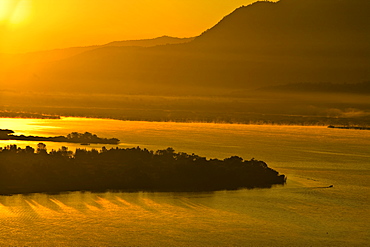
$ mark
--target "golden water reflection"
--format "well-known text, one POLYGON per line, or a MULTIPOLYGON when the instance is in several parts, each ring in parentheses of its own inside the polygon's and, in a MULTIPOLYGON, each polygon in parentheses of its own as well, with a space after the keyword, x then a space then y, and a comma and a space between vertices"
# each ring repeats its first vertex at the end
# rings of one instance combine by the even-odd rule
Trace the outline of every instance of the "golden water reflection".
MULTIPOLYGON (((193 153, 210 158, 223 158, 236 155, 249 159, 253 157, 267 162, 269 166, 288 176, 288 184, 283 187, 279 186, 268 189, 229 191, 210 193, 100 193, 77 192, 55 195, 36 194, 28 195, 0 196, 0 225, 3 230, 0 234, 0 245, 29 246, 69 246, 77 244, 84 246, 150 246, 154 243, 159 246, 286 246, 287 242, 294 246, 366 246, 370 241, 370 208, 370 187, 368 183, 370 176, 370 131, 362 131, 331 129, 325 127, 232 125, 222 124, 134 122, 96 119, 64 118, 60 120, 0 119, 1 128, 13 129, 17 134, 48 136, 65 135, 73 131, 94 133, 101 137, 122 139, 119 147, 141 147, 155 150, 172 147, 177 151, 193 153)), ((47 142, 48 150, 69 146, 72 151, 81 145, 47 142)), ((16 144, 22 147, 27 145, 36 146, 37 142, 0 141, 1 146, 16 144)), ((103 145, 92 145, 87 148, 99 148, 103 145)))
MULTIPOLYGON (((177 151, 193 153, 210 158, 225 158, 235 154, 247 159, 254 158, 263 160, 269 163, 276 161, 280 162, 289 161, 293 159, 298 162, 307 161, 320 155, 326 159, 339 164, 351 160, 356 164, 355 155, 359 158, 370 158, 368 147, 370 142, 370 131, 364 131, 333 129, 329 129, 323 126, 287 126, 227 124, 197 123, 147 122, 110 120, 106 119, 95 119, 67 117, 60 119, 18 119, 0 118, 0 128, 14 130, 16 135, 25 134, 23 135, 53 136, 66 135, 74 131, 81 132, 87 131, 105 138, 118 138, 122 142, 117 146, 123 148, 140 147, 152 150, 164 149, 171 146, 177 151), (341 147, 344 143, 346 144, 345 148, 341 147), (342 156, 348 156, 345 160, 342 156)), ((82 146, 78 144, 46 142, 48 150, 55 150, 67 145, 73 152, 76 148, 99 149, 103 146, 110 148, 117 145, 109 145, 93 144, 89 146, 82 146)), ((0 147, 12 144, 16 144, 23 148, 28 145, 35 147, 38 142, 0 140, 0 147)))
MULTIPOLYGON (((367 225, 353 225, 355 232, 345 227, 361 212, 351 212, 353 207, 336 205, 336 201, 321 197, 325 194, 296 194, 302 191, 285 191, 258 190, 254 191, 242 191, 207 193, 101 193, 97 194, 77 192, 57 195, 38 194, 8 198, 0 197, 0 223, 6 227, 18 227, 18 233, 13 233, 13 246, 22 243, 16 238, 18 234, 25 233, 31 238, 32 233, 39 236, 41 228, 44 232, 43 246, 64 245, 78 244, 83 246, 92 245, 122 245, 127 244, 143 246, 151 246, 151 244, 184 246, 195 245, 199 246, 230 245, 244 246, 251 243, 260 246, 284 246, 274 243, 278 239, 283 243, 293 243, 303 246, 310 244, 317 246, 341 246, 337 243, 355 244, 361 244, 367 239, 364 229, 367 225), (358 239, 354 239, 346 236, 349 231, 358 239), (34 213, 36 215, 29 220, 29 215, 34 213), (55 234, 61 236, 54 239, 55 234), (311 202, 306 201, 308 196, 311 202)), ((5 244, 4 240, 0 240, 0 244, 5 244)), ((361 213, 369 213, 368 209, 361 213)))

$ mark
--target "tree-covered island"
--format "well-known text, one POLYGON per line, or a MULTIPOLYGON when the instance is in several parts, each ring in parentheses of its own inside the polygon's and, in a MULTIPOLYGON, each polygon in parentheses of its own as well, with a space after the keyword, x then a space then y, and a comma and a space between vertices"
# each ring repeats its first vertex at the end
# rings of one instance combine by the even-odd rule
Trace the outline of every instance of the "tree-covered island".
POLYGON ((12 140, 33 141, 37 141, 46 142, 44 141, 59 142, 77 143, 86 144, 94 143, 103 144, 118 144, 120 140, 116 138, 101 138, 94 134, 87 132, 83 133, 73 132, 65 136, 45 137, 35 136, 13 135, 14 131, 7 129, 0 129, 0 140, 12 140))
POLYGON ((232 190, 242 188, 268 188, 276 184, 284 184, 286 180, 285 176, 268 167, 265 162, 252 159, 248 161, 236 156, 222 160, 216 159, 207 159, 194 154, 178 153, 171 148, 154 152, 139 147, 123 149, 118 148, 95 150, 78 149, 74 152, 69 151, 67 147, 63 147, 57 151, 53 150, 47 153, 46 144, 40 143, 37 150, 28 146, 24 149, 11 145, 0 149, 0 194, 9 194, 43 192, 54 193, 69 191, 105 191, 109 190, 130 191, 205 191, 232 190))

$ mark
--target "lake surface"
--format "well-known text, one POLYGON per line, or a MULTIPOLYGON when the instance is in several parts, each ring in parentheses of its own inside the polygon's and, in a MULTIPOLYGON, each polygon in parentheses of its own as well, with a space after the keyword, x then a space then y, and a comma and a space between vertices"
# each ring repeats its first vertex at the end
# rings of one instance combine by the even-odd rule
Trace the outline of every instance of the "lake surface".
MULTIPOLYGON (((288 176, 287 184, 269 189, 222 191, 211 193, 125 193, 116 192, 102 193, 77 192, 54 195, 38 194, 6 196, 0 196, 0 245, 31 246, 193 246, 367 246, 370 241, 370 131, 331 129, 324 127, 237 125, 224 124, 137 122, 76 118, 64 118, 60 120, 14 119, 0 118, 0 127, 14 130, 18 134, 48 136, 65 135, 73 131, 83 132, 87 131, 108 138, 116 137, 121 140, 119 147, 140 147, 154 150, 172 147, 177 151, 193 153, 210 158, 224 158, 237 155, 247 159, 253 158, 264 161, 271 167, 288 176)), ((76 144, 44 142, 49 150, 67 146, 72 150, 86 147, 76 144)), ((28 145, 35 147, 38 142, 10 141, 0 141, 0 146, 15 144, 21 147, 28 145)), ((92 145, 86 148, 101 148, 103 145, 92 145)), ((104 145, 109 148, 116 146, 104 145)))

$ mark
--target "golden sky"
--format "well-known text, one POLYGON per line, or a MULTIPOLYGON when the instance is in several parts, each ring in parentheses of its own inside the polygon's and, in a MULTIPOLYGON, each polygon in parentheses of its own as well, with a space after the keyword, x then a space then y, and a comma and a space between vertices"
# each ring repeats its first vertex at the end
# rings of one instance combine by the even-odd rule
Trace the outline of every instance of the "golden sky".
POLYGON ((178 37, 190 37, 198 35, 218 22, 223 17, 242 5, 248 5, 256 0, 0 0, 0 53, 15 53, 49 49, 102 44, 118 40, 152 38, 166 35, 178 37))

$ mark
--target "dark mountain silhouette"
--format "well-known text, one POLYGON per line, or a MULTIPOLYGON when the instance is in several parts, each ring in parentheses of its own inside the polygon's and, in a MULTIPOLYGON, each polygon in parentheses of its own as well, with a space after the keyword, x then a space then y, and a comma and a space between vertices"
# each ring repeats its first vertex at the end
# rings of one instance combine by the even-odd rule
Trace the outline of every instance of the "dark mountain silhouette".
POLYGON ((219 48, 230 49, 243 47, 245 51, 256 53, 283 52, 304 54, 308 51, 316 51, 320 53, 327 51, 343 52, 344 47, 354 50, 369 49, 369 35, 368 33, 370 21, 367 15, 370 5, 369 1, 363 0, 327 0, 323 1, 319 0, 281 0, 280 2, 274 3, 265 1, 261 2, 257 2, 249 6, 239 8, 225 18, 212 28, 208 30, 196 39, 196 43, 209 47, 215 46, 219 48))
POLYGON ((14 85, 19 82, 23 89, 26 83, 32 89, 51 91, 89 92, 112 93, 177 93, 199 91, 210 94, 210 90, 238 90, 258 88, 262 86, 302 82, 325 82, 340 83, 369 81, 370 75, 370 20, 367 15, 370 11, 370 2, 366 0, 282 0, 276 3, 268 2, 258 2, 248 6, 239 8, 224 18, 216 25, 189 43, 156 46, 152 47, 119 47, 115 46, 103 47, 84 52, 66 59, 44 64, 36 69, 23 68, 22 77, 18 78, 8 74, 6 78, 14 85))

